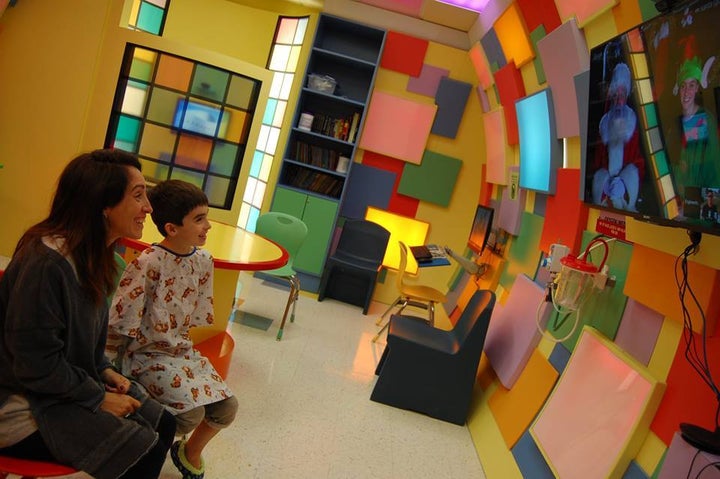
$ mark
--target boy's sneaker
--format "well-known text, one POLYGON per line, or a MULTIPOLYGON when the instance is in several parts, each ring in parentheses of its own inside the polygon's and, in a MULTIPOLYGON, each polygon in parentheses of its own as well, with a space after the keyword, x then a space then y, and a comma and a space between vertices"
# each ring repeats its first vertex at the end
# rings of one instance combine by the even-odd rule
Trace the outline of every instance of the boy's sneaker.
POLYGON ((204 463, 201 464, 201 468, 199 469, 193 466, 186 458, 184 449, 185 445, 185 441, 178 440, 173 443, 170 450, 171 459, 176 468, 182 473, 183 479, 203 479, 204 475, 204 463))

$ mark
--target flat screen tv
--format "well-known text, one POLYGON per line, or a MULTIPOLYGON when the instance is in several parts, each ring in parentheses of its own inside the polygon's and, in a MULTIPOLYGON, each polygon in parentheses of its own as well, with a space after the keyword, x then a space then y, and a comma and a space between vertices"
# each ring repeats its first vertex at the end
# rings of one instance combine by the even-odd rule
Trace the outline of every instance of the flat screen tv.
POLYGON ((228 116, 228 112, 223 113, 219 107, 187 99, 178 99, 173 119, 173 127, 185 131, 215 137, 223 137, 224 133, 227 128, 228 116))
POLYGON ((720 2, 712 0, 697 0, 687 2, 591 49, 590 60, 584 187, 584 201, 594 206, 629 215, 653 223, 720 235, 720 143, 718 139, 718 118, 720 99, 720 64, 716 56, 720 53, 720 2))
POLYGON ((472 251, 478 255, 482 255, 484 249, 487 244, 488 239, 492 226, 494 211, 492 208, 481 205, 478 205, 476 209, 471 231, 469 235, 467 245, 472 251))

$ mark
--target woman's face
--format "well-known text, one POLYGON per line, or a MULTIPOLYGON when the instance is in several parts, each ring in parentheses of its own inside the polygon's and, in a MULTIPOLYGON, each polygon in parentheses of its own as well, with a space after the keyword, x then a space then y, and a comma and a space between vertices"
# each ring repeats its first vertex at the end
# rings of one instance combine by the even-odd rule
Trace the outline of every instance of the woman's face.
POLYGON ((115 206, 105 208, 104 214, 108 223, 108 245, 120 238, 125 237, 136 239, 141 238, 145 219, 147 215, 151 213, 152 209, 146 193, 146 184, 143 176, 141 172, 135 168, 131 167, 126 167, 128 174, 128 185, 122 200, 115 206))

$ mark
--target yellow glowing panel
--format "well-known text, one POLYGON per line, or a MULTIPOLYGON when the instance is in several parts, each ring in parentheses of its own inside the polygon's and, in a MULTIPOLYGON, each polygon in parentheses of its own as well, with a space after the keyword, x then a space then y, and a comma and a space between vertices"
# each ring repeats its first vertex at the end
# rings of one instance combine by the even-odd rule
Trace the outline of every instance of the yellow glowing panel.
MULTIPOLYGON (((223 121, 229 115, 230 119, 224 139, 237 143, 244 144, 246 141, 249 129, 249 116, 247 112, 239 110, 235 110, 227 107, 223 114, 223 121)), ((224 138, 219 133, 219 137, 224 138)))
MULTIPOLYGON (((365 219, 376 223, 386 228, 391 233, 383 263, 386 268, 398 269, 400 260, 400 249, 397 242, 401 241, 409 246, 425 244, 429 229, 429 223, 412 218, 399 215, 369 206, 365 215, 365 219)), ((406 271, 411 274, 417 273, 418 266, 412 255, 408 255, 408 260, 406 271)))
POLYGON ((634 78, 647 78, 649 75, 647 64, 647 60, 644 54, 632 54, 631 57, 632 64, 634 71, 634 78))
POLYGON ((513 60, 517 68, 519 68, 534 58, 534 52, 526 30, 516 3, 512 3, 492 26, 501 45, 503 51, 508 62, 513 60))
POLYGON ((266 154, 263 157, 263 161, 261 166, 260 173, 258 178, 263 181, 268 182, 273 162, 273 156, 266 154))
POLYGON ((296 72, 298 64, 301 50, 302 46, 293 46, 290 52, 286 69, 287 72, 296 72))
POLYGON ((653 101, 652 87, 650 83, 649 79, 644 79, 636 82, 636 86, 638 93, 640 97, 640 103, 643 104, 649 103, 653 101))

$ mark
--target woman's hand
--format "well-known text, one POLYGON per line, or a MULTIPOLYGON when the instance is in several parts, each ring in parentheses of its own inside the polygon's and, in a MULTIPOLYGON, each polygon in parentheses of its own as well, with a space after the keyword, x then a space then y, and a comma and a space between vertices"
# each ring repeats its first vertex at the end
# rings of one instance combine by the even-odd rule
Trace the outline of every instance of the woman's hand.
POLYGON ((128 395, 108 391, 105 393, 105 397, 100 406, 101 409, 119 417, 125 417, 135 412, 140 407, 141 402, 128 395))
POLYGON ((111 368, 107 368, 102 373, 102 378, 106 386, 107 391, 126 395, 130 387, 130 380, 113 369, 111 368))

